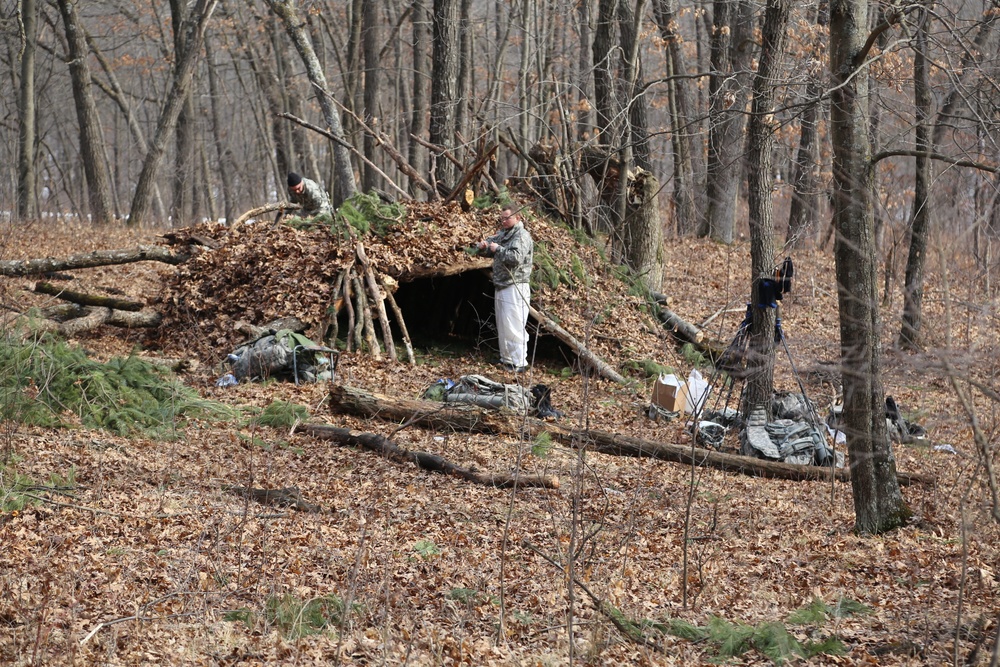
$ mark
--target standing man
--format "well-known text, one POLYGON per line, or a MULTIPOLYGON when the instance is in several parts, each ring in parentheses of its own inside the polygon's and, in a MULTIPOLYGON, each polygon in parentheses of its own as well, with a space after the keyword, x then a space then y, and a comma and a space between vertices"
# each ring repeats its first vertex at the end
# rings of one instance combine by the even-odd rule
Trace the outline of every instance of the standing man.
POLYGON ((495 314, 498 332, 501 363, 508 371, 521 372, 527 369, 527 349, 528 337, 526 326, 529 311, 530 289, 529 283, 533 262, 533 240, 523 224, 518 211, 508 205, 501 210, 499 220, 500 232, 478 243, 479 252, 493 258, 493 281, 495 288, 495 314))
POLYGON ((321 185, 310 179, 305 178, 294 172, 289 172, 287 176, 288 191, 291 202, 301 205, 300 216, 304 218, 325 214, 332 214, 332 209, 328 195, 321 185))

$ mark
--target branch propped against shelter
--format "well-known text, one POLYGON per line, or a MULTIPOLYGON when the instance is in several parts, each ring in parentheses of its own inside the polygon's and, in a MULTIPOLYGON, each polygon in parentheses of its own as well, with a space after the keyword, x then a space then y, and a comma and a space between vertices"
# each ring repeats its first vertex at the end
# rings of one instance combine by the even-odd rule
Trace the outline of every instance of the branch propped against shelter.
POLYGON ((541 327, 550 333, 567 346, 587 365, 592 368, 600 376, 626 386, 630 382, 580 342, 554 321, 533 307, 529 305, 529 313, 541 327))

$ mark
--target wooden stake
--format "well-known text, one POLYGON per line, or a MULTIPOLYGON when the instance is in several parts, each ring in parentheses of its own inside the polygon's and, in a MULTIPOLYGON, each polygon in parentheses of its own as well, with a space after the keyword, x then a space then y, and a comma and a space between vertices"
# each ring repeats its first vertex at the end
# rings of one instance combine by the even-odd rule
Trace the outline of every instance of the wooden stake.
POLYGON ((391 361, 398 361, 395 348, 382 294, 372 268, 366 257, 362 243, 358 241, 356 248, 356 253, 364 273, 365 279, 372 301, 373 305, 379 320, 387 355, 391 361))
POLYGON ((411 365, 415 365, 415 358, 412 343, 402 312, 395 299, 385 279, 383 277, 382 285, 385 292, 386 298, 393 312, 399 326, 403 340, 408 362, 411 365))

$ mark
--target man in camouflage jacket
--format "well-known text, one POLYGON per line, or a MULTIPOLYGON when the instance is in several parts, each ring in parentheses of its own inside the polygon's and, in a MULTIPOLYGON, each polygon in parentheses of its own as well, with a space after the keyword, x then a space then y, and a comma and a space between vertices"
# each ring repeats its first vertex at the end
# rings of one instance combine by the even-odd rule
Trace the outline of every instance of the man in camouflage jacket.
POLYGON ((289 197, 290 201, 301 206, 300 216, 304 218, 325 214, 332 214, 332 209, 328 195, 321 185, 310 179, 305 178, 294 172, 289 172, 287 178, 289 197))
POLYGON ((510 370, 521 372, 527 368, 527 349, 528 337, 526 326, 529 311, 530 289, 529 284, 533 261, 533 240, 523 224, 518 211, 509 206, 501 210, 499 223, 501 228, 498 233, 478 243, 479 252, 493 258, 493 281, 495 288, 495 310, 502 366, 510 370))

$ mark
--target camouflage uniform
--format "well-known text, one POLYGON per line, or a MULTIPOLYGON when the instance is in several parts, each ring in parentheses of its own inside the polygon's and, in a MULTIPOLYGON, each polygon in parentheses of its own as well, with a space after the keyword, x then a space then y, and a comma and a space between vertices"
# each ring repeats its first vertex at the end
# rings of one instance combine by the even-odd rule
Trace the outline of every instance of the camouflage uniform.
POLYGON ((530 289, 529 284, 533 261, 533 240, 521 221, 514 226, 486 239, 486 243, 496 243, 499 247, 493 254, 493 281, 495 288, 495 311, 501 361, 517 370, 527 368, 527 349, 528 337, 526 326, 529 311, 530 289))
POLYGON ((312 180, 307 178, 302 178, 301 183, 303 188, 301 193, 289 192, 289 197, 292 203, 298 204, 302 207, 300 213, 300 217, 311 217, 323 214, 332 214, 332 209, 328 195, 324 189, 319 184, 312 180))

